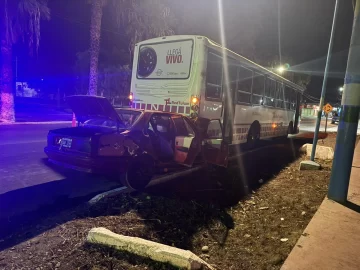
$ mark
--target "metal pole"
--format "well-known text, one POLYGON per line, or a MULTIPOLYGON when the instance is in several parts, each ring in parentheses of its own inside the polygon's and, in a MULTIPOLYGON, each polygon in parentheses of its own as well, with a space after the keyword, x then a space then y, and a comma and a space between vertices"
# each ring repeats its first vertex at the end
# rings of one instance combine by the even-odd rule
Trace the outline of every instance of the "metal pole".
POLYGON ((328 117, 328 113, 326 113, 326 117, 325 128, 325 134, 327 131, 327 127, 328 117))
POLYGON ((360 108, 360 26, 359 16, 360 12, 360 1, 358 0, 356 2, 352 35, 349 52, 347 68, 345 78, 345 84, 343 92, 341 107, 341 112, 339 122, 334 158, 328 193, 328 197, 333 200, 343 203, 347 202, 348 188, 349 184, 356 139, 360 108))
POLYGON ((330 65, 331 53, 333 45, 333 41, 335 30, 336 23, 337 19, 338 8, 339 4, 339 0, 336 0, 336 1, 333 20, 329 45, 325 69, 323 82, 321 95, 319 107, 319 110, 316 124, 314 137, 313 141, 313 145, 311 153, 311 161, 314 161, 316 151, 316 147, 318 139, 318 135, 320 126, 321 119, 322 109, 324 105, 324 97, 325 99, 327 81, 329 66, 330 65))

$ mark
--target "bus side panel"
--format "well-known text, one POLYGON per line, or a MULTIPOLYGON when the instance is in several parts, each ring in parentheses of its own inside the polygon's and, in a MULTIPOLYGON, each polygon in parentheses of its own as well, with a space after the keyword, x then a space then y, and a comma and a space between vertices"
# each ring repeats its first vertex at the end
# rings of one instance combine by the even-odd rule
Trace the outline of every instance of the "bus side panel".
POLYGON ((287 134, 289 124, 292 120, 294 116, 295 111, 272 108, 261 106, 240 105, 236 105, 235 108, 234 122, 233 133, 233 144, 238 144, 246 142, 250 127, 257 120, 260 124, 261 129, 260 132, 260 138, 267 138, 283 136, 287 134))

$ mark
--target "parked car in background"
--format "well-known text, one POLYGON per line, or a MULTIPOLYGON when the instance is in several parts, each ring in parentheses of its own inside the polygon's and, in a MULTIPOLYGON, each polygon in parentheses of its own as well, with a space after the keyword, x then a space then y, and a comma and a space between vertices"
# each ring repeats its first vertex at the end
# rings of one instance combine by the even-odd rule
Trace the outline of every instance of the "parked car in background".
POLYGON ((332 118, 331 123, 334 124, 339 122, 340 114, 339 112, 335 111, 333 111, 332 114, 332 118))
POLYGON ((130 188, 136 190, 142 190, 150 182, 154 175, 166 173, 169 168, 183 169, 198 164, 209 163, 221 166, 227 166, 227 149, 222 142, 222 134, 207 134, 207 127, 221 126, 219 120, 198 119, 196 123, 185 116, 175 113, 124 108, 114 108, 106 98, 90 96, 73 96, 67 98, 69 104, 75 114, 78 121, 78 127, 65 128, 50 130, 47 137, 47 145, 44 150, 50 162, 66 168, 92 173, 111 175, 130 188))

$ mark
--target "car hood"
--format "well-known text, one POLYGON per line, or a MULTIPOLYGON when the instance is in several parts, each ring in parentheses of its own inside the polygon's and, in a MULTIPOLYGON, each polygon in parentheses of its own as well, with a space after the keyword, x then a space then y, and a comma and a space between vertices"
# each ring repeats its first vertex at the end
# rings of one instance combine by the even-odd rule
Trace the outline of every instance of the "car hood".
POLYGON ((101 118, 110 119, 120 123, 122 123, 122 121, 112 105, 107 99, 103 97, 93 96, 79 95, 71 96, 67 97, 67 101, 70 107, 73 111, 78 121, 83 122, 89 119, 94 118, 101 118))

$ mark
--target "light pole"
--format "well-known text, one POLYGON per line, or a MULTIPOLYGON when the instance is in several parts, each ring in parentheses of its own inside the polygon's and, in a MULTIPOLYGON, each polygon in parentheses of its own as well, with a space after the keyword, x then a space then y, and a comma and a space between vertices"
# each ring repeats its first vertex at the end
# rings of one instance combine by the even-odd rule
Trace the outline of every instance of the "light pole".
POLYGON ((357 0, 355 8, 354 21, 350 46, 346 73, 341 105, 341 110, 339 122, 338 131, 335 149, 334 158, 328 193, 328 198, 341 203, 347 203, 347 197, 351 171, 357 132, 360 108, 360 78, 359 74, 360 66, 360 22, 359 18, 360 12, 360 1, 357 0))
POLYGON ((333 45, 333 41, 334 37, 336 23, 339 4, 339 0, 336 0, 332 27, 329 45, 326 63, 323 82, 321 95, 318 115, 316 123, 315 132, 314 136, 312 149, 310 158, 312 162, 314 162, 316 150, 316 147, 318 139, 318 135, 320 126, 322 111, 322 109, 324 105, 324 100, 326 92, 327 80, 329 67, 330 65, 331 53, 333 45))

